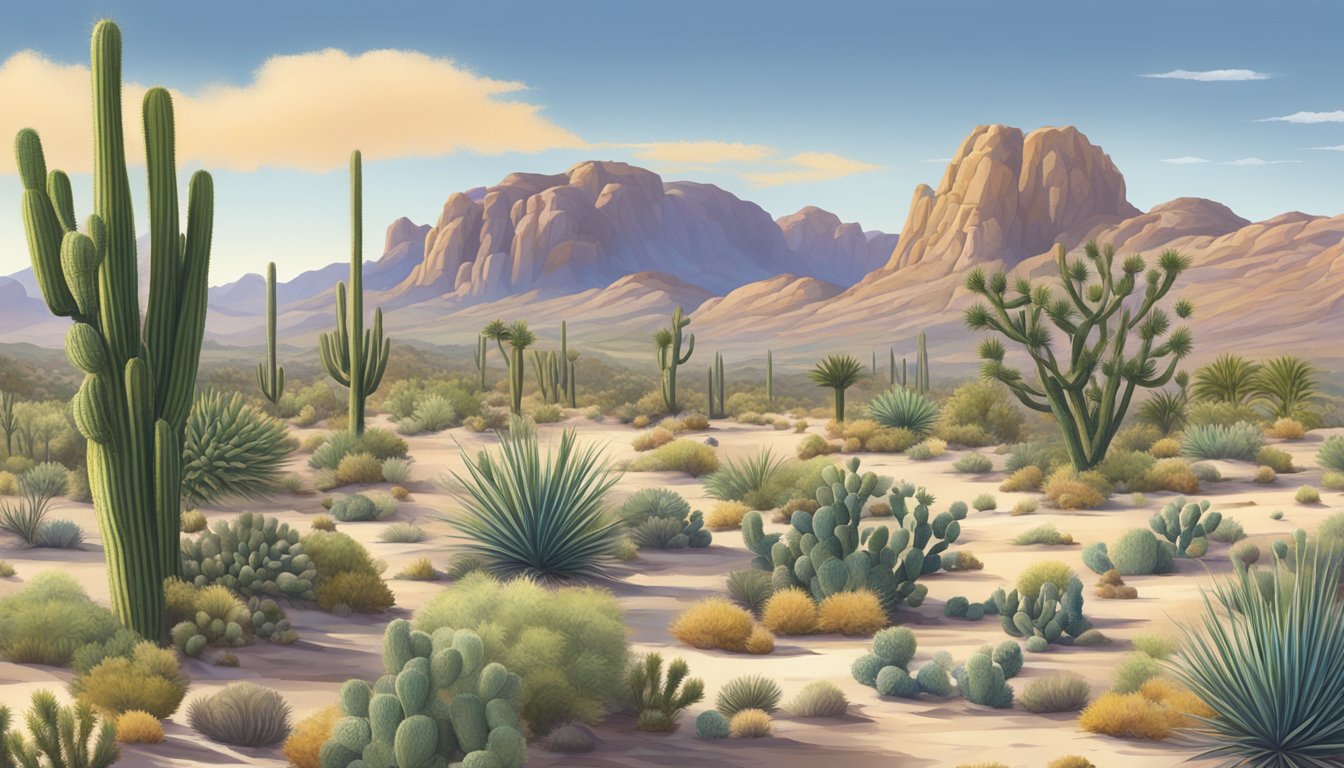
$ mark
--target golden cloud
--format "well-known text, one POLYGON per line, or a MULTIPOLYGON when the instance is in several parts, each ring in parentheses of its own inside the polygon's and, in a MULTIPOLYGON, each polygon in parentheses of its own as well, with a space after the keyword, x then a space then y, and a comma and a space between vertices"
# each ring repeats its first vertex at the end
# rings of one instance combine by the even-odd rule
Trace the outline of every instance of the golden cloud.
POLYGON ((743 173, 743 177, 756 187, 765 187, 799 183, 809 183, 833 180, 856 174, 879 170, 880 166, 844 157, 835 153, 810 151, 796 154, 784 159, 781 164, 786 167, 776 170, 743 173))
POLYGON ((636 150, 634 154, 636 158, 647 161, 685 166, 717 165, 727 163, 744 163, 764 160, 776 154, 776 149, 762 145, 715 141, 672 141, 643 143, 622 145, 636 150))
MULTIPOLYGON (((431 157, 462 151, 493 154, 587 147, 583 139, 543 117, 540 106, 507 98, 527 89, 525 84, 482 77, 446 60, 411 51, 381 50, 356 55, 331 50, 268 58, 247 85, 212 85, 195 94, 174 93, 177 121, 178 156, 180 166, 249 171, 265 167, 321 172, 344 167, 351 149, 360 148, 368 160, 402 157, 431 157)), ((91 170, 89 74, 86 66, 59 64, 27 50, 11 56, 0 68, 0 135, 13 136, 21 127, 32 126, 42 135, 50 166, 74 172, 91 170)), ((147 87, 126 82, 123 96, 126 121, 138 120, 138 105, 147 87)), ((140 132, 128 130, 128 161, 142 156, 129 139, 140 132)), ((5 152, 0 172, 14 172, 12 156, 5 152)))

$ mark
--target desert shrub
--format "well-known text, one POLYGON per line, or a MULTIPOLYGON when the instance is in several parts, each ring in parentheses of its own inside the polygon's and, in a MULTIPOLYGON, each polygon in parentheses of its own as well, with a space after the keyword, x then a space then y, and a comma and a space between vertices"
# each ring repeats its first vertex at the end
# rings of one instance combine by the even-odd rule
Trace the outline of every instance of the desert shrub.
POLYGON ((730 718, 738 712, 748 709, 757 709, 769 713, 777 712, 782 696, 782 690, 774 680, 758 675, 745 675, 731 679, 720 690, 715 702, 715 710, 730 718))
POLYGON ((1101 574, 1094 591, 1097 596, 1104 599, 1134 599, 1138 597, 1137 589, 1126 585, 1119 572, 1112 568, 1101 574))
POLYGON ((1128 655, 1121 661, 1114 671, 1112 679, 1112 690, 1117 693, 1124 694, 1137 692, 1146 682, 1163 674, 1163 668, 1159 660, 1143 652, 1136 652, 1128 655))
POLYGON ((680 421, 683 431, 702 431, 709 429, 709 420, 704 414, 692 413, 682 417, 680 421))
POLYGON ((459 418, 452 401, 440 394, 430 394, 420 399, 415 405, 413 413, 409 417, 401 418, 398 423, 398 431, 404 434, 417 434, 427 432, 439 432, 455 425, 459 418))
POLYGON ((1172 656, 1181 646, 1180 638, 1175 636, 1152 633, 1137 635, 1131 641, 1135 649, 1154 659, 1165 660, 1172 656))
POLYGON ((1318 490, 1311 486, 1300 486, 1293 497, 1298 504, 1309 505, 1318 504, 1320 501, 1320 495, 1318 490))
POLYGON ((551 732, 546 741, 546 747, 550 752, 562 754, 579 754, 593 751, 596 747, 596 743, 593 733, 584 726, 570 724, 562 726, 551 732))
POLYGON ((38 533, 35 546, 44 548, 63 549, 72 549, 77 548, 84 542, 84 533, 82 528, 71 520, 49 520, 44 523, 38 533))
POLYGON ((396 574, 394 578, 405 580, 420 581, 434 581, 439 579, 440 574, 428 558, 417 558, 409 563, 400 571, 396 574))
POLYGON ((1277 479, 1277 474, 1273 468, 1268 466, 1261 466, 1256 469, 1255 473, 1252 477, 1252 481, 1258 484, 1265 485, 1273 484, 1277 479))
POLYGON ((969 452, 958 459, 952 466, 954 471, 961 473, 976 474, 982 474, 992 471, 993 467, 990 459, 982 454, 975 452, 969 452))
POLYGON ((90 643, 102 642, 113 636, 117 629, 117 624, 110 611, 93 602, 74 578, 60 571, 44 571, 33 577, 22 591, 0 599, 0 658, 15 663, 67 666, 80 647, 90 643))
POLYGON ((294 726, 283 745, 282 752, 292 768, 323 768, 320 756, 321 747, 329 738, 336 723, 342 716, 339 705, 331 705, 317 711, 294 726))
POLYGON ((378 516, 378 510, 373 501, 367 496, 360 493, 353 493, 340 498, 335 501, 330 510, 336 520, 342 522, 360 522, 376 520, 378 516))
POLYGON ((0 496, 13 496, 18 494, 18 476, 12 472, 0 470, 0 496))
POLYGON ((881 428, 866 437, 861 446, 862 450, 878 453, 902 453, 919 442, 919 436, 909 430, 897 428, 881 428))
POLYGON ((1131 484, 1131 489, 1137 491, 1163 491, 1184 494, 1194 494, 1200 490, 1200 479, 1193 466, 1180 457, 1157 460, 1146 473, 1131 484))
POLYGON ((1270 513, 1270 518, 1275 521, 1282 520, 1284 516, 1283 512, 1279 510, 1276 510, 1270 513))
POLYGON ((633 449, 638 452, 649 451, 667 444, 673 442, 676 438, 673 432, 663 427, 658 427, 654 429, 636 436, 631 442, 633 449))
POLYGON ((117 741, 121 743, 162 743, 165 737, 162 725, 159 719, 146 712, 137 710, 133 710, 121 713, 115 720, 117 741))
POLYGON ((700 477, 714 472, 719 466, 717 455, 712 447, 696 440, 686 439, 677 439, 650 452, 636 459, 629 467, 631 471, 641 472, 648 471, 665 471, 678 472, 693 477, 700 477))
POLYGON ((1181 442, 1173 438, 1163 438, 1153 443, 1149 449, 1149 453, 1158 459, 1173 458, 1180 455, 1182 448, 1181 442))
POLYGON ((955 550, 942 553, 941 561, 943 569, 949 571, 975 571, 983 569, 983 564, 970 550, 955 550))
POLYGON ((878 597, 871 590, 859 590, 834 593, 822 600, 817 610, 817 631, 824 633, 837 633, 849 636, 867 636, 889 625, 889 619, 878 597))
POLYGON ((761 738, 771 736, 773 732, 773 726, 769 714, 759 709, 745 709, 732 716, 729 721, 729 731, 731 736, 735 738, 761 738))
POLYGON ((1019 439, 1024 420, 1021 410, 1015 405, 1006 388, 996 382, 976 381, 958 386, 943 404, 938 434, 950 442, 956 442, 963 445, 984 445, 994 443, 1012 443, 1019 439), (970 442, 952 437, 969 437, 972 433, 967 429, 957 428, 977 428, 991 439, 983 442, 970 442))
POLYGON ((997 508, 997 500, 992 494, 980 494, 971 502, 971 506, 978 511, 988 511, 997 508))
POLYGON ((1044 480, 1041 469, 1033 465, 1028 465, 1013 472, 1000 484, 1000 490, 1006 492, 1023 492, 1038 491, 1044 480))
POLYGON ((770 574, 754 569, 729 572, 726 582, 728 592, 733 601, 755 614, 762 609, 773 593, 770 574))
POLYGON ((774 476, 771 488, 777 489, 778 496, 786 506, 791 502, 798 500, 815 503, 815 490, 823 484, 822 475, 826 468, 835 464, 835 460, 824 457, 817 457, 809 460, 791 461, 784 464, 774 476))
POLYGON ((314 531, 304 538, 303 543, 315 569, 317 586, 315 598, 320 608, 330 611, 379 612, 393 605, 393 597, 379 575, 379 569, 363 545, 342 532, 314 531))
POLYGON ((893 511, 889 503, 882 501, 876 501, 869 504, 863 511, 870 517, 877 518, 884 518, 893 516, 893 511))
POLYGON ((331 518, 325 515, 318 515, 311 520, 310 527, 314 530, 331 532, 336 530, 336 524, 331 518))
POLYGON ((1321 481, 1322 487, 1331 490, 1344 490, 1344 472, 1331 470, 1328 470, 1323 473, 1321 481))
POLYGON ((1232 425, 1213 424, 1188 427, 1183 434, 1182 454, 1198 459, 1229 459, 1252 460, 1263 445, 1264 438, 1260 430, 1253 424, 1245 422, 1238 422, 1232 425))
POLYGON ((1234 518, 1228 515, 1223 515, 1218 525, 1209 535, 1210 540, 1221 543, 1230 544, 1246 538, 1246 534, 1242 525, 1234 518))
POLYGON ((1051 523, 1046 523, 1020 533, 1012 540, 1013 544, 1018 546, 1041 545, 1072 545, 1074 541, 1071 535, 1061 532, 1051 523))
POLYGON ((799 444, 796 450, 796 454, 799 459, 806 460, 836 452, 840 450, 823 436, 815 434, 811 434, 804 438, 799 444))
POLYGON ((721 598, 707 598, 692 605, 679 615, 670 628, 671 633, 677 640, 693 647, 704 649, 718 649, 739 652, 745 652, 754 629, 751 613, 721 598))
POLYGON ((868 401, 867 411, 871 419, 884 427, 906 429, 920 436, 927 435, 933 428, 938 419, 938 408, 920 393, 903 387, 893 387, 868 401))
POLYGON ((1023 516, 1032 514, 1036 512, 1038 508, 1038 503, 1036 499, 1032 498, 1025 498, 1018 501, 1010 511, 1010 515, 1015 516, 1023 516))
POLYGON ((358 452, 348 454, 341 459, 335 473, 334 478, 337 486, 357 484, 375 484, 383 481, 382 460, 368 453, 358 452))
POLYGON ((402 544, 423 542, 427 537, 426 531, 411 523, 395 523, 384 528, 379 534, 379 540, 386 543, 398 543, 402 544))
POLYGON ((1277 474, 1288 474, 1296 471, 1292 462, 1292 456, 1287 452, 1271 446, 1262 446, 1256 454, 1255 460, 1258 464, 1271 467, 1277 474))
POLYGON ((184 654, 191 657, 199 657, 208 645, 234 647, 246 644, 247 634, 251 629, 251 612, 235 595, 222 585, 214 585, 198 590, 192 588, 190 619, 178 622, 171 627, 170 636, 175 647, 184 654))
POLYGON ((1089 703, 1091 692, 1090 687, 1084 678, 1074 673, 1062 673, 1032 680, 1026 687, 1019 698, 1022 707, 1028 711, 1037 714, 1081 711, 1089 703))
POLYGON ((0 560, 0 578, 8 578, 13 577, 16 573, 15 568, 8 562, 0 560))
POLYGON ((1321 468, 1344 472, 1344 436, 1337 436, 1328 437, 1323 443, 1317 454, 1317 462, 1321 468))
POLYGON ((1208 463, 1196 463, 1190 465, 1189 470, 1200 483, 1212 483, 1221 482, 1223 478, 1217 467, 1208 463))
POLYGON ((1061 467, 1050 475, 1044 484, 1042 490, 1053 505, 1061 509, 1080 510, 1098 509, 1110 496, 1110 487, 1104 477, 1094 471, 1080 473, 1070 467, 1061 467))
POLYGON ((1190 404, 1187 417, 1187 426, 1230 426, 1240 423, 1246 423, 1257 425, 1262 421, 1262 415, 1252 406, 1242 403, 1198 401, 1190 404))
POLYGON ((946 453, 947 443, 940 438, 930 437, 906 450, 906 456, 912 460, 925 461, 941 457, 946 453))
POLYGON ((1290 441, 1299 440, 1305 436, 1307 430, 1300 420, 1285 417, 1276 419, 1274 423, 1264 430, 1268 437, 1290 441))
POLYGON ((1259 561, 1261 554, 1259 547, 1251 541, 1240 541, 1233 545, 1229 552, 1229 556, 1233 563, 1239 567, 1243 568, 1253 565, 1259 561))
POLYGON ((1151 424, 1139 423, 1122 429, 1116 432, 1109 447, 1111 451, 1118 451, 1127 453, 1148 451, 1154 443, 1163 438, 1164 434, 1161 429, 1151 424))
POLYGON ((1054 584, 1060 594, 1064 593, 1070 581, 1076 577, 1076 573, 1064 563, 1057 561, 1039 561, 1021 572, 1016 582, 1016 587, 1019 594, 1023 596, 1034 596, 1038 595, 1042 586, 1047 583, 1054 584))
POLYGON ((1079 719, 1079 727, 1089 732, 1123 738, 1138 738, 1156 740, 1165 739, 1171 732, 1171 714, 1165 707, 1146 698, 1137 692, 1128 694, 1108 692, 1103 694, 1084 709, 1079 719))
POLYGON ((108 656, 85 673, 75 677, 70 684, 70 692, 77 700, 111 716, 134 710, 139 710, 163 720, 176 712, 187 692, 189 681, 180 669, 177 657, 173 651, 159 648, 151 642, 141 641, 125 656, 108 656))
POLYGON ((689 516, 691 511, 690 506, 682 496, 673 490, 665 488, 645 488, 637 492, 624 502, 620 509, 620 517, 627 524, 633 526, 653 517, 683 520, 689 516))
POLYGON ((839 718, 847 715, 849 703, 844 693, 833 683, 821 679, 807 684, 783 708, 793 717, 822 718, 839 718))
POLYGON ((7 501, 0 501, 0 529, 15 534, 30 546, 40 546, 41 535, 51 503, 54 499, 64 493, 67 487, 67 471, 59 464, 48 462, 35 465, 25 471, 19 476, 18 485, 20 499, 12 505, 7 501))
POLYGON ((485 573, 467 575, 416 611, 414 628, 432 634, 445 628, 477 632, 484 644, 486 663, 498 661, 523 678, 522 697, 519 712, 537 734, 544 734, 569 721, 599 722, 610 708, 623 703, 628 654, 622 609, 608 591, 583 587, 550 588, 524 579, 501 582, 485 573))
POLYGON ((1172 570, 1172 556, 1170 551, 1164 547, 1153 533, 1144 529, 1133 529, 1121 535, 1108 549, 1106 553, 1115 569, 1123 576, 1143 575, 1167 573, 1172 570))
POLYGON ((776 492, 772 492, 771 482, 783 463, 783 457, 777 457, 767 447, 754 455, 740 460, 728 459, 721 463, 720 468, 706 478, 704 484, 707 495, 718 500, 742 502, 752 509, 771 509, 782 501, 776 492))
POLYGON ((784 588, 776 591, 765 601, 761 610, 761 623, 773 633, 784 636, 809 634, 817 630, 818 618, 818 609, 810 595, 798 588, 784 588))
POLYGON ((1097 465, 1096 470, 1113 486, 1125 489, 1143 490, 1142 484, 1135 486, 1154 465, 1155 459, 1150 454, 1134 450, 1117 449, 1113 446, 1102 461, 1097 465))
POLYGON ((187 719, 193 729, 215 741, 235 746, 250 747, 274 746, 284 740, 289 733, 290 707, 277 691, 247 682, 232 683, 215 694, 193 700, 188 707, 187 719))
POLYGON ((181 482, 183 500, 189 504, 206 504, 230 497, 252 499, 268 496, 278 489, 282 466, 297 447, 282 421, 271 417, 249 403, 238 393, 226 394, 210 389, 197 399, 187 420, 182 446, 183 458, 181 482))
POLYGON ((412 461, 406 458, 400 457, 390 457, 381 462, 381 475, 383 480, 390 483, 404 483, 409 480, 412 461))
POLYGON ((719 501, 714 504, 705 516, 705 524, 711 531, 720 531, 731 530, 740 528, 744 517, 751 509, 745 504, 735 501, 719 501))
POLYGON ((341 431, 329 433, 321 443, 313 447, 309 463, 312 468, 319 469, 337 470, 342 459, 348 455, 361 453, 370 455, 379 461, 389 458, 406 456, 408 447, 404 439, 385 429, 370 427, 357 437, 353 432, 341 431))

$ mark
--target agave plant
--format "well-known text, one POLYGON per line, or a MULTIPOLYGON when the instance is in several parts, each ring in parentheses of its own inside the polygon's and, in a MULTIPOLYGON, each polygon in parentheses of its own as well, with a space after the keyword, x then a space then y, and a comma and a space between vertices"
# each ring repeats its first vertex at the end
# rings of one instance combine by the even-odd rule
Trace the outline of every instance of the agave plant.
POLYGON ((907 429, 921 436, 926 435, 931 431, 938 418, 938 408, 921 394, 913 390, 902 387, 894 387, 878 395, 867 406, 870 418, 887 427, 907 429))
POLYGON ((1340 562, 1307 545, 1305 533, 1298 530, 1292 554, 1285 548, 1276 553, 1274 568, 1257 574, 1257 569, 1240 569, 1204 594, 1204 607, 1198 625, 1183 625, 1184 643, 1175 656, 1175 674, 1216 715, 1202 718, 1195 734, 1208 748, 1202 757, 1219 758, 1227 764, 1268 768, 1313 768, 1338 764, 1333 760, 1344 752, 1344 691, 1338 684, 1344 677, 1344 604, 1339 599, 1340 562))
POLYGON ((808 372, 809 377, 821 387, 834 389, 835 417, 836 421, 843 421, 845 413, 845 391, 859 381, 863 376, 864 369, 860 361, 853 356, 829 355, 808 372))
POLYGON ((1286 355, 1270 360, 1258 369, 1252 381, 1252 387, 1255 394, 1267 401, 1275 418, 1287 418, 1301 415, 1316 392, 1315 370, 1309 363, 1294 355, 1286 355))
POLYGON ((739 460, 727 459, 720 468, 709 476, 705 482, 706 493, 712 498, 723 500, 741 501, 756 509, 768 509, 774 507, 777 499, 772 498, 768 492, 769 483, 782 466, 784 459, 775 455, 769 448, 764 448, 755 455, 739 460))
POLYGON ((48 462, 34 466, 19 478, 19 501, 13 505, 5 501, 0 501, 0 530, 6 530, 18 536, 29 546, 42 546, 42 534, 47 524, 46 518, 52 501, 67 490, 68 474, 64 467, 56 463, 48 462))
POLYGON ((467 475, 452 474, 450 490, 464 509, 464 515, 440 518, 455 528, 467 540, 466 549, 483 560, 487 570, 504 577, 520 576, 556 580, 587 578, 603 575, 621 525, 620 520, 605 509, 606 495, 621 476, 609 468, 597 446, 578 447, 574 429, 563 432, 557 449, 542 456, 535 430, 513 429, 501 434, 498 454, 483 452, 473 459, 463 450, 467 475))
POLYGON ((230 497, 251 499, 265 498, 279 489, 283 466, 295 447, 283 423, 247 402, 238 393, 226 394, 211 390, 200 396, 188 417, 183 445, 182 498, 189 505, 200 505, 230 497))
POLYGON ((1256 396, 1255 380, 1260 366, 1238 355, 1223 354, 1210 363, 1196 370, 1191 391, 1196 400, 1233 403, 1238 405, 1247 404, 1256 396))
POLYGON ((1169 435, 1181 429, 1186 422, 1188 406, 1185 396, 1179 392, 1159 391, 1141 405, 1139 411, 1140 421, 1158 428, 1165 435, 1169 435))
POLYGON ((1255 426, 1244 421, 1231 425, 1212 424, 1192 426, 1183 433, 1182 454, 1200 460, 1223 459, 1252 460, 1264 442, 1263 433, 1255 426))

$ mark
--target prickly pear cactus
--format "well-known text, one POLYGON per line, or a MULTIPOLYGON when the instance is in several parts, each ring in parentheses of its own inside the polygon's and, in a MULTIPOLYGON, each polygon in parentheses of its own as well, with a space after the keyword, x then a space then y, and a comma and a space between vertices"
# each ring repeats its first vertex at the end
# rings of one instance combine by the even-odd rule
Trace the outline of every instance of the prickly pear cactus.
POLYGON ((822 470, 824 485, 816 490, 816 499, 821 505, 812 516, 800 510, 791 519, 792 528, 782 536, 764 533, 760 513, 749 513, 743 523, 744 542, 756 555, 752 566, 772 572, 774 588, 801 587, 819 601, 835 593, 863 589, 874 591, 890 614, 901 605, 919 606, 928 590, 917 579, 941 569, 941 555, 960 535, 959 519, 965 516, 965 505, 955 503, 949 510, 931 518, 932 496, 906 483, 891 489, 889 499, 896 527, 881 525, 859 530, 860 514, 869 500, 887 492, 890 481, 871 472, 860 474, 858 457, 822 470))
POLYGON ((1207 536, 1221 525, 1222 518, 1219 512, 1209 510, 1210 502, 1206 500, 1188 504, 1181 498, 1168 503, 1161 512, 1154 514, 1150 519, 1150 527, 1160 536, 1175 545, 1177 554, 1182 557, 1200 557, 1207 549, 1207 536))
POLYGON ((1075 638, 1091 628, 1091 624, 1083 614, 1082 582, 1076 577, 1072 577, 1061 595, 1058 585, 1047 581, 1036 596, 1020 595, 1016 589, 1005 594, 1002 587, 995 592, 993 598, 1004 631, 1011 636, 1027 638, 1039 637, 1047 644, 1055 643, 1065 636, 1075 638))
POLYGON ((181 548, 183 579, 199 587, 220 584, 243 596, 284 597, 295 600, 313 600, 316 569, 305 551, 298 531, 272 518, 253 513, 243 513, 234 522, 220 521, 194 539, 183 538, 181 548))
POLYGON ((321 768, 446 768, 450 765, 468 768, 522 768, 527 744, 518 726, 516 707, 521 691, 521 678, 498 663, 484 664, 484 644, 474 632, 442 628, 431 634, 412 630, 409 621, 397 620, 389 624, 384 636, 383 658, 386 674, 371 686, 360 680, 346 681, 338 700, 343 714, 320 751, 321 768))

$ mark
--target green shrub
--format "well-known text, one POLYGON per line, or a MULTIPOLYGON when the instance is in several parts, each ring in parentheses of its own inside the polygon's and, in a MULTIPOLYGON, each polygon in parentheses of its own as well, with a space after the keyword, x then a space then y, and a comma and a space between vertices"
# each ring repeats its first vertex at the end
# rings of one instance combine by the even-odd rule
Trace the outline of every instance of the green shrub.
POLYGON ((943 404, 939 428, 940 436, 951 442, 968 445, 972 443, 954 439, 954 436, 967 436, 966 431, 956 429, 960 427, 977 427, 992 439, 978 444, 982 445, 994 443, 1013 443, 1019 439, 1024 420, 1022 413, 1015 403, 1005 387, 995 382, 975 381, 958 386, 943 404))
POLYGON ((342 460, 349 454, 367 454, 380 461, 395 457, 405 457, 408 449, 406 442, 392 432, 379 428, 370 427, 359 437, 348 431, 334 432, 326 436, 325 440, 313 450, 309 463, 312 468, 319 469, 337 470, 342 460))
POLYGON ((19 501, 12 505, 7 501, 0 501, 0 529, 13 533, 30 546, 40 546, 41 536, 52 501, 66 491, 68 479, 65 467, 51 462, 33 466, 22 473, 18 480, 19 501))
MULTIPOLYGON (((564 754, 577 754, 591 752, 596 748, 596 743, 592 732, 584 726, 576 725, 564 725, 551 732, 546 741, 546 747, 550 752, 564 754)), ((726 736, 726 721, 725 723, 725 738, 726 736)))
POLYGON ((796 450, 796 454, 799 459, 807 460, 837 452, 839 449, 821 435, 810 434, 801 441, 796 450))
POLYGON ((1218 459, 1253 460, 1264 443, 1264 436, 1256 425, 1242 421, 1231 425, 1214 424, 1191 426, 1186 429, 1183 435, 1182 451, 1184 455, 1203 460, 1218 459))
POLYGON ((792 717, 819 718, 843 718, 848 712, 849 703, 844 693, 832 682, 817 679, 805 685, 793 699, 785 705, 785 709, 792 717))
POLYGON ((1062 673, 1032 680, 1025 688, 1019 700, 1023 708, 1035 714, 1042 714, 1080 711, 1088 704, 1092 691, 1085 679, 1074 673, 1062 673))
POLYGON ((238 392, 227 394, 210 390, 198 397, 187 420, 183 439, 182 490, 183 502, 194 505, 213 503, 226 498, 254 499, 267 497, 277 491, 283 466, 298 445, 288 434, 284 423, 268 415, 249 403, 238 392))
POLYGON ((389 483, 399 484, 408 482, 410 476, 411 462, 408 458, 396 457, 390 457, 381 462, 381 476, 383 480, 389 483))
POLYGON ((330 509, 332 517, 341 522, 354 522, 371 521, 378 518, 378 509, 370 498, 361 493, 353 493, 337 499, 330 509))
POLYGON ((1154 659, 1161 661, 1168 659, 1181 648, 1181 641, 1178 636, 1150 633, 1135 636, 1131 641, 1135 649, 1154 659))
POLYGON ((313 586, 317 574, 299 532, 276 519, 253 513, 244 513, 232 522, 217 520, 212 527, 193 539, 183 537, 181 550, 183 578, 198 587, 219 583, 245 597, 262 596, 307 600, 314 599, 313 586))
POLYGON ((1327 438, 1323 443, 1317 454, 1317 462, 1321 468, 1344 472, 1344 436, 1337 435, 1327 438))
POLYGON ((381 577, 377 573, 357 572, 344 572, 320 580, 316 592, 316 602, 320 609, 339 614, 354 613, 376 613, 384 611, 395 604, 395 598, 381 577))
POLYGON ((1047 583, 1053 583, 1061 594, 1066 590, 1070 581, 1076 578, 1076 573, 1064 563, 1057 561, 1039 561, 1021 572, 1015 584, 1020 595, 1034 597, 1039 594, 1041 587, 1047 583))
POLYGON ((0 578, 9 578, 15 576, 16 572, 15 568, 8 562, 0 560, 0 578))
POLYGON ((1111 485, 1124 489, 1147 490, 1141 481, 1157 461, 1151 454, 1134 450, 1117 449, 1113 446, 1096 469, 1111 485))
POLYGON ((925 461, 940 457, 945 454, 947 446, 946 442, 936 437, 930 437, 912 447, 906 452, 906 456, 912 460, 921 461, 925 461))
POLYGON ((441 575, 428 558, 416 558, 395 575, 396 579, 419 581, 437 581, 441 575))
POLYGON ((952 466, 955 471, 960 473, 975 474, 983 474, 993 470, 991 459, 977 452, 970 452, 959 458, 952 466))
POLYGON ((1173 569, 1171 548, 1163 545, 1151 531, 1144 529, 1133 529, 1121 535, 1109 548, 1104 545, 1091 545, 1084 551, 1084 561, 1100 574, 1113 568, 1123 576, 1146 575, 1168 573, 1173 569), (1090 560, 1089 553, 1095 546, 1101 560, 1090 560))
POLYGON ((993 495, 989 494, 980 494, 971 502, 971 506, 978 511, 988 511, 997 508, 997 501, 993 495))
POLYGON ((731 572, 727 578, 727 590, 733 601, 755 614, 758 614, 774 592, 770 575, 760 570, 751 569, 731 572))
POLYGON ((1231 544, 1246 538, 1246 534, 1242 525, 1232 517, 1223 514, 1220 524, 1208 535, 1210 539, 1216 542, 1227 544, 1231 544))
POLYGON ((931 431, 938 419, 938 408, 918 392, 902 387, 893 387, 873 398, 867 405, 868 417, 886 427, 906 429, 920 436, 926 435, 931 431))
POLYGON ((564 419, 564 412, 560 405, 556 404, 543 404, 534 405, 529 412, 529 415, 535 423, 540 424, 558 423, 564 419))
POLYGON ((1121 694, 1135 693, 1149 680, 1159 677, 1163 674, 1163 668, 1159 660, 1143 652, 1136 652, 1126 656, 1117 667, 1113 675, 1112 684, 1112 691, 1121 694))
POLYGON ((395 523, 384 528, 379 534, 379 540, 386 543, 406 544, 423 542, 427 537, 425 531, 416 524, 404 523, 395 523))
POLYGON ((224 586, 216 585, 199 590, 193 590, 191 620, 179 621, 171 627, 170 636, 175 647, 185 655, 196 658, 200 657, 208 645, 237 647, 247 643, 247 635, 251 630, 251 613, 245 605, 224 586))
POLYGON ((688 439, 678 439, 643 455, 630 464, 629 469, 636 472, 655 471, 665 471, 678 472, 693 477, 700 477, 714 472, 719 466, 717 455, 712 447, 696 440, 688 439))
POLYGON ((1320 495, 1318 490, 1311 486, 1300 486, 1297 490, 1294 496, 1295 501, 1300 504, 1307 505, 1318 504, 1320 501, 1320 495))
POLYGON ((349 453, 341 459, 335 471, 334 477, 337 487, 346 485, 361 484, 374 484, 383 481, 382 468, 382 460, 368 453, 362 452, 349 453))
POLYGON ((77 524, 69 520, 49 520, 44 523, 39 531, 35 545, 42 548, 65 549, 74 549, 80 547, 84 540, 83 529, 77 524))
POLYGON ((1033 514, 1038 510, 1038 502, 1033 498, 1028 497, 1018 501, 1010 512, 1011 516, 1021 516, 1033 514))
POLYGON ((501 436, 498 453, 483 452, 474 459, 464 453, 468 475, 453 475, 462 490, 453 492, 465 513, 443 519, 468 538, 467 550, 481 558, 497 574, 557 579, 590 577, 602 574, 620 530, 620 522, 606 513, 605 496, 621 476, 608 468, 596 446, 579 449, 575 430, 564 431, 557 449, 543 459, 535 433, 512 430, 501 436))
POLYGON ((1013 444, 1009 449, 1005 464, 1005 470, 1011 474, 1025 467, 1033 466, 1040 470, 1043 475, 1050 473, 1058 466, 1069 462, 1067 455, 1061 446, 1052 443, 1038 442, 1027 442, 1013 444))
POLYGON ((1059 532, 1053 523, 1046 523, 1018 534, 1011 542, 1015 545, 1021 546, 1038 545, 1070 545, 1075 542, 1070 534, 1059 532))
POLYGON ((107 657, 86 672, 75 677, 70 684, 70 693, 79 701, 107 714, 116 715, 128 711, 144 711, 164 720, 176 712, 187 692, 189 681, 180 669, 177 657, 173 651, 159 648, 151 642, 141 641, 133 646, 129 654, 107 657))
POLYGON ((775 456, 767 447, 754 455, 740 460, 728 459, 720 464, 720 468, 706 478, 704 484, 707 495, 716 499, 742 502, 754 509, 771 509, 784 501, 772 486, 772 482, 783 463, 783 458, 775 456))
POLYGON ((1125 452, 1146 452, 1159 440, 1164 436, 1162 430, 1152 424, 1140 423, 1120 430, 1114 435, 1109 450, 1125 452))
POLYGON ((117 629, 117 623, 110 612, 92 601, 74 578, 61 571, 44 571, 33 577, 22 591, 0 599, 0 658, 15 663, 67 666, 79 648, 90 643, 102 642, 112 637, 117 629))
POLYGON ((1191 402, 1187 418, 1187 427, 1212 426, 1230 426, 1240 423, 1258 424, 1263 418, 1255 408, 1245 404, 1236 404, 1228 402, 1206 402, 1191 402))
POLYGON ((263 747, 277 745, 289 735, 290 708, 279 692, 246 681, 231 684, 215 694, 193 700, 188 707, 187 718, 190 725, 196 731, 217 742, 239 747, 263 747))
POLYGON ((628 653, 622 610, 613 596, 602 589, 572 587, 550 588, 522 579, 502 583, 485 574, 472 574, 442 591, 415 614, 415 628, 432 634, 442 628, 465 629, 479 633, 484 643, 486 662, 498 661, 524 678, 520 713, 535 732, 542 735, 569 721, 595 723, 623 702, 628 653))
POLYGON ((625 501, 620 510, 620 517, 627 525, 635 526, 652 517, 670 518, 680 521, 685 519, 690 515, 691 507, 682 496, 671 489, 663 488, 646 488, 638 491, 625 501))
POLYGON ((757 709, 770 713, 777 711, 783 692, 775 681, 759 675, 744 675, 728 681, 720 691, 716 699, 715 709, 730 718, 738 712, 748 709, 757 709))
POLYGON ((182 512, 181 520, 181 532, 184 534, 192 534, 201 532, 207 527, 208 521, 204 514, 197 510, 193 509, 182 512))
POLYGON ((1271 446, 1262 446, 1256 454, 1255 460, 1258 464, 1272 468, 1277 474, 1288 474, 1296 471, 1292 462, 1292 456, 1287 452, 1271 446))
POLYGON ((438 394, 429 394, 416 402, 413 413, 400 419, 398 423, 398 430, 401 434, 412 435, 427 432, 439 432, 453 426, 459 422, 457 413, 449 399, 438 394))

